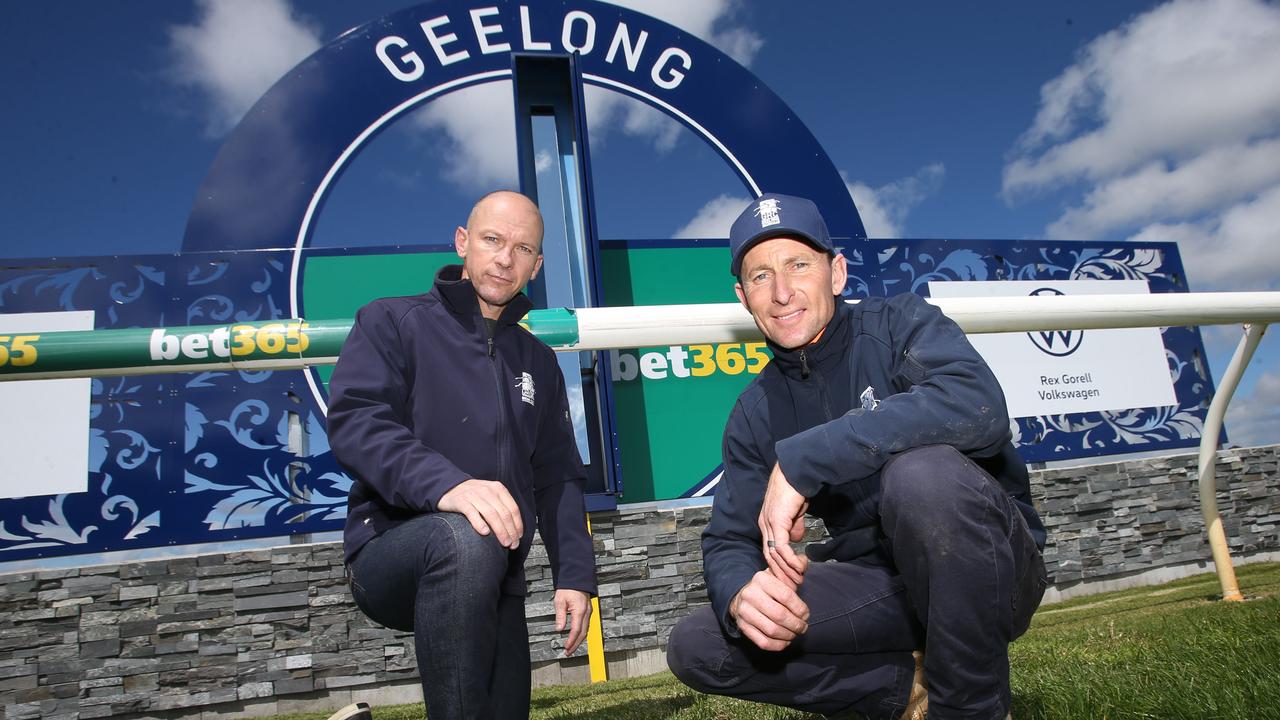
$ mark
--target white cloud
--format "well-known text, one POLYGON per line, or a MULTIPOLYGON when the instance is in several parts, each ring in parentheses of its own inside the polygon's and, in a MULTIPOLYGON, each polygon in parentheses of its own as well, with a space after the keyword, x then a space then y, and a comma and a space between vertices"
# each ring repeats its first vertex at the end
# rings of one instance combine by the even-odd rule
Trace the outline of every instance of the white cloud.
POLYGON ((1280 238, 1276 229, 1280 213, 1280 185, 1276 185, 1251 201, 1239 203, 1204 221, 1180 223, 1156 223, 1146 226, 1128 239, 1133 241, 1177 242, 1189 283, 1194 290, 1225 289, 1280 290, 1280 238))
POLYGON ((750 198, 727 195, 719 195, 704 205, 692 219, 674 233, 674 238, 727 238, 731 226, 736 218, 750 202, 750 198))
POLYGON ((1220 209, 1228 204, 1280 184, 1280 137, 1250 144, 1237 144, 1214 148, 1173 168, 1163 161, 1156 161, 1134 172, 1099 183, 1085 194, 1083 205, 1069 209, 1046 230, 1053 239, 1088 239, 1118 227, 1128 227, 1155 219, 1181 219, 1220 209))
POLYGON ((320 30, 314 22, 295 15, 286 0, 198 0, 199 18, 194 24, 174 26, 169 31, 170 49, 174 62, 174 81, 177 85, 192 87, 204 94, 209 104, 206 130, 215 135, 222 134, 235 125, 249 108, 285 73, 320 47, 320 30))
POLYGON ((518 166, 516 156, 515 123, 512 107, 512 86, 509 80, 468 87, 441 97, 415 112, 409 119, 410 127, 428 131, 441 131, 446 139, 442 154, 443 160, 442 175, 456 186, 469 192, 484 191, 498 187, 515 188, 518 184, 518 166))
POLYGON ((1257 381, 1248 397, 1238 398, 1229 406, 1226 418, 1227 427, 1232 444, 1243 446, 1254 446, 1280 442, 1280 374, 1272 373, 1264 373, 1257 381))
POLYGON ((1076 63, 1042 88, 1040 109, 1033 124, 1019 142, 1019 155, 1005 168, 1004 189, 1009 195, 1083 178, 1098 179, 1123 173, 1158 159, 1182 160, 1223 144, 1234 144, 1276 132, 1280 123, 1280 8, 1255 0, 1175 0, 1135 18, 1118 29, 1096 39, 1083 49, 1076 63), (1087 129, 1069 138, 1079 127, 1087 129))
POLYGON ((605 88, 588 85, 585 89, 585 102, 589 133, 593 148, 598 149, 604 146, 611 132, 620 130, 626 135, 641 139, 647 139, 658 152, 665 153, 673 149, 678 141, 683 126, 660 111, 647 104, 605 88))
POLYGON ((687 0, 608 0, 613 4, 652 16, 688 32, 716 47, 743 65, 749 65, 764 43, 763 38, 749 29, 733 22, 744 3, 739 0, 698 0, 694 3, 687 0))
POLYGON ((1258 0, 1174 0, 1134 18, 1085 45, 1073 64, 1042 87, 1039 112, 1004 166, 1003 191, 1008 201, 1048 190, 1079 194, 1045 230, 1050 237, 1083 240, 1113 238, 1177 242, 1194 288, 1275 289, 1280 267, 1274 247, 1274 224, 1280 210, 1280 7, 1258 0))
POLYGON ((940 188, 945 178, 945 167, 939 162, 920 169, 914 175, 874 188, 862 182, 845 182, 861 218, 868 237, 875 239, 888 239, 901 237, 907 216, 917 205, 940 188))
POLYGON ((535 172, 541 173, 551 168, 554 162, 552 155, 547 149, 540 149, 535 156, 535 172))

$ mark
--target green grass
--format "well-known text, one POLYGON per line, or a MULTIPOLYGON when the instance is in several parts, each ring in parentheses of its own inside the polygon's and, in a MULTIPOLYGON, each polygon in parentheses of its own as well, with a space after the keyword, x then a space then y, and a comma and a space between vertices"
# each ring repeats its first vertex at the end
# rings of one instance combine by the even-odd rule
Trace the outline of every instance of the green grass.
MULTIPOLYGON (((1199 575, 1159 586, 1084 597, 1041 608, 1027 634, 1011 646, 1013 716, 1019 720, 1077 720, 1280 718, 1280 563, 1248 565, 1236 570, 1248 603, 1220 603, 1216 575, 1199 575)), ((591 720, 807 720, 818 716, 694 693, 665 672, 657 675, 592 685, 550 687, 533 691, 531 716, 536 720, 568 719, 591 720)), ((375 720, 422 719, 421 705, 374 708, 375 720)), ((324 720, 326 713, 280 716, 279 720, 324 720)))

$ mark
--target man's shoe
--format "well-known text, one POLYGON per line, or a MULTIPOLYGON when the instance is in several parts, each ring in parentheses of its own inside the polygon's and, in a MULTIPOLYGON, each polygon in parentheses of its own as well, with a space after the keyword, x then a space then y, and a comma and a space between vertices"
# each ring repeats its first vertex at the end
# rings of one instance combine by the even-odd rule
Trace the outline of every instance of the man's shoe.
POLYGON ((342 708, 330 716, 327 720, 372 720, 372 715, 370 706, 366 703, 362 702, 357 702, 349 705, 342 708))
POLYGON ((926 720, 928 709, 928 690, 924 675, 924 652, 916 651, 912 653, 915 661, 915 670, 911 690, 908 701, 900 720, 926 720))

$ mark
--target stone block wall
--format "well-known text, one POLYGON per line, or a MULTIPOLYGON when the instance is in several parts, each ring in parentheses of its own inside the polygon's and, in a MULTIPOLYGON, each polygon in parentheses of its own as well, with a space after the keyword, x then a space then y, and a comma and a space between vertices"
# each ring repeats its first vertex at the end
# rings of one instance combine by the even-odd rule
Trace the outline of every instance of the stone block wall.
MULTIPOLYGON (((334 707, 363 698, 380 704, 419 701, 412 636, 374 626, 354 607, 346 586, 340 544, 325 543, 125 564, 0 574, 0 703, 6 718, 181 717, 247 717, 334 707)), ((1033 491, 1051 534, 1045 557, 1058 589, 1209 559, 1198 502, 1194 454, 1033 473, 1033 491)), ((611 677, 661 670, 662 652, 672 625, 708 599, 701 573, 699 536, 710 515, 707 504, 626 509, 592 515, 606 656, 611 677)), ((1232 552, 1238 556, 1280 550, 1280 446, 1223 451, 1218 457, 1218 498, 1232 552)), ((542 546, 535 545, 528 562, 530 642, 536 683, 582 682, 588 678, 584 649, 571 659, 559 659, 563 644, 553 627, 551 576, 542 546)))
MULTIPOLYGON (((1032 484, 1034 500, 1046 524, 1050 539, 1044 555, 1052 579, 1058 590, 1084 582, 1211 559, 1199 503, 1197 455, 1187 454, 1113 464, 1033 472, 1032 484)), ((1216 460, 1217 500, 1232 554, 1239 556, 1280 548, 1280 446, 1221 451, 1216 460)))

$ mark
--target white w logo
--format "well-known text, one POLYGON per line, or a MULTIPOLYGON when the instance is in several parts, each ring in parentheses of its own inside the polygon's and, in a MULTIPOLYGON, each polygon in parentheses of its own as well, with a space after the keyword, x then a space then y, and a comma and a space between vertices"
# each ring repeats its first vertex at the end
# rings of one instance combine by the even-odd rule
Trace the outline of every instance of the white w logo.
MULTIPOLYGON (((1045 331, 1027 332, 1028 336, 1038 349, 1050 355, 1060 357, 1069 355, 1078 350, 1083 340, 1084 332, 1072 330, 1059 330, 1055 331, 1045 331)), ((1052 288, 1040 288, 1030 293, 1031 296, 1053 295, 1058 297, 1065 294, 1052 288)))

